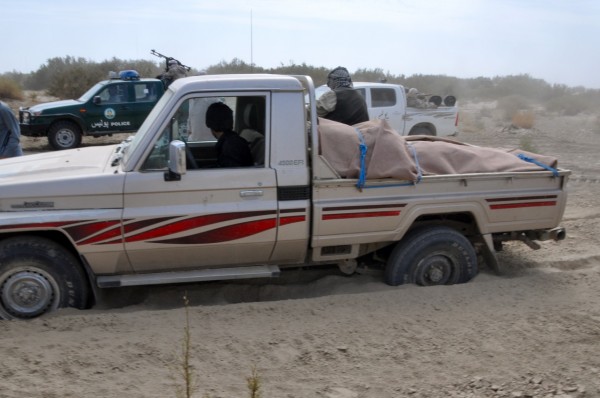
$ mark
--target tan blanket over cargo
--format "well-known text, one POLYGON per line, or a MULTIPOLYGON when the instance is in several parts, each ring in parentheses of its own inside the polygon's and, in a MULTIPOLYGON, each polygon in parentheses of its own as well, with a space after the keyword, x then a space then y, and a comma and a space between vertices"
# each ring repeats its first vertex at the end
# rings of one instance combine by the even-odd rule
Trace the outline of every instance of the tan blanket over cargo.
POLYGON ((361 167, 361 137, 367 148, 365 160, 366 179, 390 178, 413 181, 417 181, 419 171, 425 175, 481 173, 492 172, 521 172, 546 170, 542 167, 520 159, 516 155, 523 154, 553 168, 557 168, 557 158, 540 155, 516 149, 511 150, 474 146, 443 138, 424 136, 414 136, 404 137, 400 135, 384 120, 370 121, 351 126, 320 118, 319 123, 319 133, 321 154, 343 178, 359 178, 361 167))

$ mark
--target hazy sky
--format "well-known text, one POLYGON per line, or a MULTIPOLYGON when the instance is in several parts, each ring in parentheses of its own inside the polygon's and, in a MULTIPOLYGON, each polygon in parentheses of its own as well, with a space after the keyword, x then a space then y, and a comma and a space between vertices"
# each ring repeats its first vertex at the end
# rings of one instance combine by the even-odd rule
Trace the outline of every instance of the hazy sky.
POLYGON ((4 36, 0 48, 0 73, 14 71, 27 73, 36 70, 50 58, 72 56, 98 62, 113 58, 159 60, 150 54, 151 49, 176 58, 186 65, 199 69, 235 58, 267 68, 293 62, 333 68, 339 65, 345 66, 352 72, 359 68, 380 68, 395 75, 438 74, 460 77, 492 77, 526 73, 551 83, 600 88, 600 0, 272 0, 142 0, 104 0, 100 1, 50 0, 0 0, 0 24, 4 36))

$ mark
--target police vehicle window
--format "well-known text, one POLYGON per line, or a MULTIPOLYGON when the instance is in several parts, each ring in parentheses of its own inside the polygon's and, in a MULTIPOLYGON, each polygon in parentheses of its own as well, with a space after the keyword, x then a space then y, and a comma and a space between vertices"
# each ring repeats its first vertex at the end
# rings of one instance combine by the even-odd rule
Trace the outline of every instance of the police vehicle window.
POLYGON ((394 106, 396 103, 396 94, 394 89, 390 88, 371 88, 372 106, 375 107, 385 107, 394 106))
POLYGON ((152 84, 148 83, 136 83, 134 87, 136 102, 145 102, 154 101, 157 99, 156 86, 152 84))
POLYGON ((99 94, 102 102, 113 103, 118 103, 127 101, 127 89, 126 85, 122 84, 110 84, 99 94))

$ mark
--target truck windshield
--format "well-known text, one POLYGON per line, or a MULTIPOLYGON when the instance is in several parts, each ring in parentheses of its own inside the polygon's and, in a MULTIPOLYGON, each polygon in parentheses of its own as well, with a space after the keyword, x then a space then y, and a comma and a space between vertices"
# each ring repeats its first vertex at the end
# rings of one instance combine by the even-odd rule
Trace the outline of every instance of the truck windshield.
POLYGON ((98 83, 92 87, 79 98, 78 101, 85 102, 86 102, 92 98, 105 84, 105 82, 100 82, 98 83))
POLYGON ((132 153, 136 152, 137 148, 143 145, 148 145, 149 141, 145 137, 148 133, 152 125, 155 121, 165 105, 170 99, 174 92, 167 90, 150 112, 134 136, 131 142, 124 151, 123 161, 126 166, 132 153))

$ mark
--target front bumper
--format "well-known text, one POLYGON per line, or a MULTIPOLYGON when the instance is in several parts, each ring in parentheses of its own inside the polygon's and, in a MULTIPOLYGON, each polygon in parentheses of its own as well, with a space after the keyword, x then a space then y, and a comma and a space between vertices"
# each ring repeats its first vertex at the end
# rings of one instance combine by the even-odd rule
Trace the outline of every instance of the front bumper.
POLYGON ((36 137, 37 136, 46 136, 48 127, 48 125, 37 125, 25 124, 21 123, 19 124, 20 128, 21 135, 26 136, 36 137))
POLYGON ((19 123, 21 135, 26 136, 46 136, 49 125, 45 123, 32 124, 35 120, 35 116, 32 116, 31 113, 26 110, 21 109, 19 112, 19 123))

